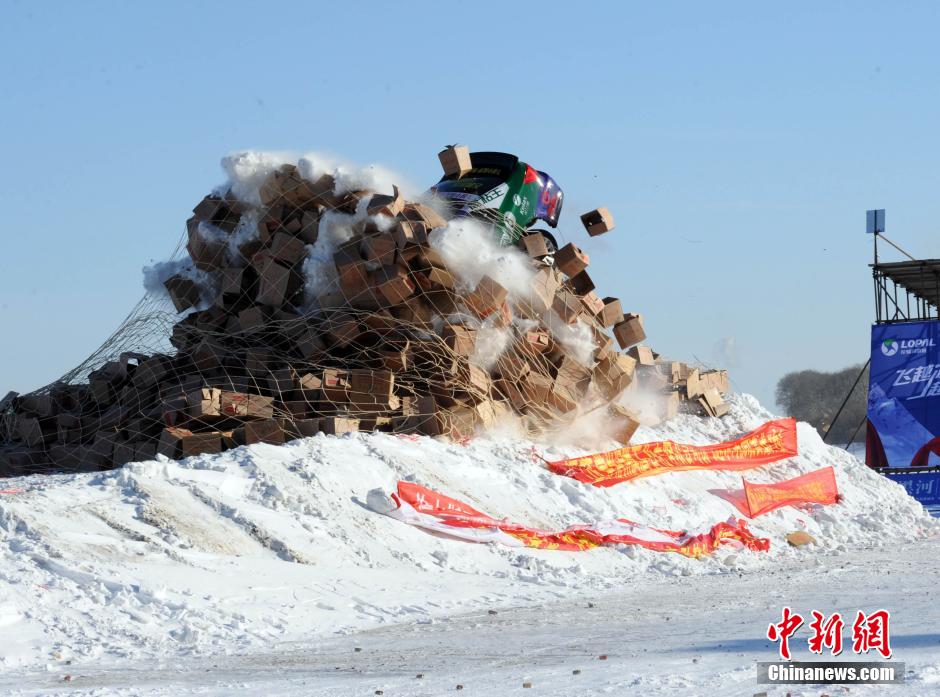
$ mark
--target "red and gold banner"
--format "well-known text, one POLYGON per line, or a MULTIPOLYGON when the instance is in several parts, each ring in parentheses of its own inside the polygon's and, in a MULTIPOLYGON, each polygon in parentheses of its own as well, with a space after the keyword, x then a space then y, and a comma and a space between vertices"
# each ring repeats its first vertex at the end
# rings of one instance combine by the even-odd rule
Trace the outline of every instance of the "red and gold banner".
POLYGON ((398 520, 424 529, 434 534, 475 542, 498 542, 508 546, 522 546, 554 550, 583 551, 604 545, 635 544, 651 550, 675 552, 693 558, 702 558, 723 545, 760 551, 769 550, 769 540, 753 536, 743 521, 720 522, 706 532, 694 536, 686 532, 656 529, 622 519, 596 523, 590 526, 576 525, 557 532, 541 530, 494 518, 460 501, 413 483, 399 482, 397 493, 390 496, 396 507, 380 511, 398 520))
POLYGON ((680 444, 670 441, 655 442, 626 447, 605 453, 546 463, 551 471, 596 486, 605 487, 641 477, 670 472, 707 469, 718 470, 746 470, 797 455, 796 421, 792 417, 768 422, 757 429, 735 440, 714 445, 702 446, 680 444))
POLYGON ((839 494, 833 467, 826 467, 782 482, 767 484, 755 484, 743 481, 744 491, 749 517, 753 518, 785 506, 806 503, 831 504, 838 502, 839 494))

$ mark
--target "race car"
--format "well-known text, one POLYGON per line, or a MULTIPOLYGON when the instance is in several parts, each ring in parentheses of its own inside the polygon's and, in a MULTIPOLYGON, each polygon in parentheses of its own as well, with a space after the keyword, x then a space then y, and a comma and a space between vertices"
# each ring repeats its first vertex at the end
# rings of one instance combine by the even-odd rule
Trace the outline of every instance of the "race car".
POLYGON ((514 155, 497 152, 476 152, 470 154, 472 168, 462 176, 454 174, 446 175, 430 189, 433 194, 445 200, 455 217, 470 216, 490 222, 494 227, 501 244, 508 246, 519 242, 523 236, 537 232, 545 236, 553 253, 559 245, 549 231, 529 229, 540 220, 554 229, 557 225, 563 202, 563 192, 554 180, 546 173, 535 169, 514 155))

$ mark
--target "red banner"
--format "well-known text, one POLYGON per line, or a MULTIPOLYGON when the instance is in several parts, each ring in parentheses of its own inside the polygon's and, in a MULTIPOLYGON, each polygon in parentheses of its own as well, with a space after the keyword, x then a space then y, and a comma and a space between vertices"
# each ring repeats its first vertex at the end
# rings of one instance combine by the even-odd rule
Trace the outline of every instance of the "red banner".
POLYGON ((707 532, 695 535, 686 532, 656 529, 622 519, 596 523, 590 526, 576 525, 557 532, 541 530, 494 518, 478 511, 466 504, 413 483, 399 482, 397 493, 391 496, 396 508, 381 511, 394 518, 436 534, 474 542, 498 542, 506 545, 570 551, 583 551, 603 545, 634 544, 651 550, 675 552, 693 558, 701 558, 726 545, 760 551, 769 550, 769 540, 756 537, 748 530, 743 520, 717 523, 707 532))
POLYGON ((826 467, 785 481, 771 484, 755 484, 743 481, 744 491, 749 517, 753 518, 788 505, 807 503, 832 504, 840 500, 833 467, 826 467))
POLYGON ((709 469, 716 470, 745 470, 797 455, 796 419, 788 418, 768 422, 757 429, 735 440, 714 445, 700 446, 679 444, 671 441, 654 442, 627 447, 605 453, 546 463, 551 471, 601 488, 641 477, 668 472, 709 469))

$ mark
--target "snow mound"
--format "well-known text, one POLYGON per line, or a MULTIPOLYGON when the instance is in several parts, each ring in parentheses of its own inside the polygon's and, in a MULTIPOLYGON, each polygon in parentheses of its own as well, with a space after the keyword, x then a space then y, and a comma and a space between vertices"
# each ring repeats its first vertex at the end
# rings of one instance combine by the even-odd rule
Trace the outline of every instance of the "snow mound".
MULTIPOLYGON (((599 549, 581 553, 517 549, 440 539, 369 510, 369 490, 393 491, 398 479, 414 481, 467 502, 486 513, 545 528, 623 517, 657 527, 698 531, 738 513, 730 503, 708 490, 740 488, 741 474, 704 472, 669 473, 601 490, 550 473, 532 457, 532 443, 489 436, 464 445, 375 433, 311 438, 280 447, 260 445, 185 460, 134 463, 117 470, 93 474, 42 476, 7 480, 0 505, 0 669, 100 658, 234 652, 256 646, 399 622, 434 622, 436 618, 491 605, 529 604, 583 590, 617 589, 644 575, 735 574, 762 570, 799 555, 836 555, 851 547, 887 545, 937 533, 937 524, 901 487, 877 475, 848 453, 824 445, 811 426, 799 424, 800 457, 744 473, 750 481, 780 481, 831 464, 845 500, 836 506, 778 510, 749 523, 754 533, 772 540, 769 554, 721 551, 702 561, 632 547, 599 549), (784 534, 803 528, 819 539, 819 548, 797 550, 786 546, 784 534)), ((732 439, 774 417, 748 395, 732 396, 732 413, 723 420, 686 416, 637 432, 637 442, 665 439, 702 444, 732 439)), ((550 459, 579 453, 554 446, 540 452, 550 459)))

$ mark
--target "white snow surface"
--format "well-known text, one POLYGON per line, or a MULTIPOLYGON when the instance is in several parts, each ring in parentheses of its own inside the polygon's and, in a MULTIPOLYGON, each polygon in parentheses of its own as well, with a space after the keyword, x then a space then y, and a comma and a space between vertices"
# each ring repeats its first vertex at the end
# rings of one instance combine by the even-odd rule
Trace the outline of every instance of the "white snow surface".
MULTIPOLYGON (((0 675, 62 674, 107 662, 187 659, 249 652, 388 626, 429 624, 486 608, 531 607, 592 594, 616 592, 656 577, 665 581, 695 575, 723 578, 732 590, 740 575, 769 575, 812 554, 813 559, 937 537, 939 525, 900 486, 877 475, 845 451, 824 445, 811 426, 799 424, 800 456, 743 473, 750 482, 780 481, 831 464, 844 500, 835 506, 782 509, 749 522, 752 532, 772 540, 769 554, 721 549, 711 558, 697 560, 630 547, 565 552, 480 545, 436 537, 367 509, 366 496, 375 487, 391 492, 399 479, 411 480, 468 503, 486 513, 547 529, 620 517, 657 527, 701 531, 739 512, 709 489, 740 489, 742 473, 684 472, 645 478, 603 490, 551 473, 531 455, 533 447, 549 460, 582 452, 489 435, 463 445, 387 434, 320 435, 283 446, 256 445, 182 460, 133 463, 117 470, 93 474, 25 477, 0 481, 0 665, 0 675), (786 545, 785 534, 804 528, 820 542, 811 553, 786 545)), ((656 428, 641 428, 634 442, 668 439, 706 445, 735 438, 774 417, 748 395, 734 395, 731 414, 722 420, 682 415, 656 428)))

